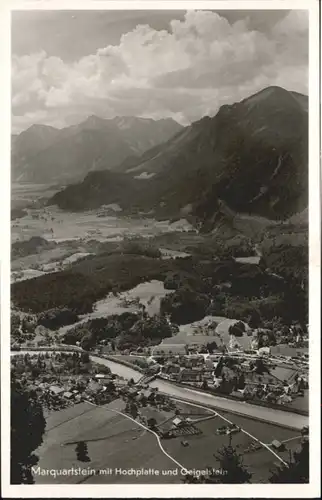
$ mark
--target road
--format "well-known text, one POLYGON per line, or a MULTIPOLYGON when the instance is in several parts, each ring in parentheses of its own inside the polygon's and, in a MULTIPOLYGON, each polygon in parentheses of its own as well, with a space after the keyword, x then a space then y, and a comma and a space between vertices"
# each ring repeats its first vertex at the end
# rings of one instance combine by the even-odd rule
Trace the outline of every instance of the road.
MULTIPOLYGON (((306 416, 265 407, 257 406, 244 402, 236 401, 219 397, 188 388, 177 386, 169 382, 158 379, 153 381, 149 385, 153 388, 157 388, 162 392, 170 396, 179 398, 196 403, 202 404, 226 411, 237 413, 271 423, 284 426, 295 429, 300 429, 305 425, 309 425, 309 418, 306 416)), ((127 379, 132 378, 137 381, 141 378, 142 374, 128 367, 109 360, 103 359, 95 356, 91 356, 92 361, 108 366, 112 372, 127 379)))
MULTIPOLYGON (((183 471, 185 471, 184 474, 186 474, 190 471, 186 468, 165 450, 162 445, 159 435, 154 431, 140 422, 134 419, 130 416, 125 413, 115 409, 108 408, 107 404, 106 406, 100 407, 106 410, 106 411, 110 411, 120 415, 130 420, 137 425, 138 425, 148 432, 152 434, 156 438, 158 446, 162 453, 168 458, 183 471)), ((241 432, 245 434, 265 448, 276 458, 280 461, 283 465, 288 466, 286 462, 268 445, 264 443, 254 436, 241 428, 241 432)), ((232 421, 221 415, 214 410, 210 410, 213 414, 211 418, 214 416, 216 416, 222 419, 229 424, 233 424, 232 421)), ((199 405, 194 403, 188 403, 188 405, 199 408, 203 407, 199 405)), ((99 406, 93 403, 88 403, 94 406, 99 406)))
MULTIPOLYGON (((168 458, 176 465, 182 470, 188 471, 181 463, 174 459, 170 454, 166 452, 161 443, 159 435, 151 429, 143 424, 137 420, 134 419, 130 416, 125 413, 122 412, 117 410, 108 408, 105 406, 101 406, 99 407, 104 409, 104 410, 113 412, 121 416, 130 420, 137 425, 141 427, 146 431, 150 433, 156 437, 157 443, 162 453, 168 458)), ((98 405, 91 403, 90 404, 94 406, 98 406, 98 405)))
MULTIPOLYGON (((192 389, 180 386, 174 384, 160 379, 156 379, 148 384, 153 388, 158 388, 160 392, 175 398, 179 398, 188 402, 189 401, 224 411, 235 413, 248 417, 256 419, 273 424, 280 425, 290 428, 300 430, 305 425, 309 425, 309 417, 298 414, 250 404, 245 402, 232 400, 219 397, 192 389)), ((89 356, 95 363, 104 365, 110 368, 113 373, 126 379, 132 379, 136 382, 142 377, 141 373, 129 367, 110 360, 93 355, 89 356)), ((19 351, 10 355, 24 354, 29 351, 19 351)), ((36 354, 38 351, 30 351, 29 354, 36 354)))

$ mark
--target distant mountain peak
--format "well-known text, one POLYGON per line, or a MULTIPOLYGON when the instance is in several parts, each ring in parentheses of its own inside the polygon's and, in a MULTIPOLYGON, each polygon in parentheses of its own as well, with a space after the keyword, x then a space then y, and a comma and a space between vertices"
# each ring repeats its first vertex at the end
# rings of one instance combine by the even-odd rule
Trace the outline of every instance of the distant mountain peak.
MULTIPOLYGON (((276 86, 270 86, 263 89, 251 96, 241 101, 241 103, 250 106, 267 103, 269 105, 273 104, 285 108, 286 105, 291 106, 299 106, 299 100, 295 96, 293 92, 287 90, 282 87, 276 86)), ((304 99, 308 97, 302 94, 296 93, 296 95, 304 99)))
MULTIPOLYGON (((237 103, 222 106, 215 117, 205 117, 187 127, 181 129, 166 142, 156 147, 152 147, 141 156, 135 154, 131 161, 127 160, 115 170, 115 174, 125 173, 120 184, 120 177, 98 175, 93 186, 93 178, 85 178, 81 186, 71 188, 57 195, 53 201, 66 208, 84 208, 117 202, 122 208, 133 212, 138 208, 143 211, 152 211, 166 217, 178 216, 183 207, 191 206, 193 216, 211 227, 216 224, 221 212, 219 198, 234 212, 279 220, 287 218, 307 207, 307 166, 308 116, 305 107, 306 97, 273 85, 237 103)), ((146 139, 152 126, 152 120, 148 126, 136 125, 131 135, 143 130, 146 139)), ((164 123, 156 122, 162 132, 164 123)))
POLYGON ((107 120, 96 115, 90 115, 82 122, 78 125, 82 128, 102 128, 100 127, 105 126, 108 124, 108 120, 107 120))
POLYGON ((46 131, 58 131, 59 129, 50 125, 35 123, 37 124, 33 124, 23 132, 34 133, 46 131))
POLYGON ((129 157, 137 156, 150 149, 168 140, 180 130, 181 126, 173 121, 166 122, 144 118, 138 118, 131 116, 108 119, 95 115, 90 115, 83 122, 61 129, 56 129, 49 126, 35 124, 17 136, 12 138, 12 165, 13 179, 30 182, 56 182, 77 181, 83 178, 89 171, 116 168, 129 157))

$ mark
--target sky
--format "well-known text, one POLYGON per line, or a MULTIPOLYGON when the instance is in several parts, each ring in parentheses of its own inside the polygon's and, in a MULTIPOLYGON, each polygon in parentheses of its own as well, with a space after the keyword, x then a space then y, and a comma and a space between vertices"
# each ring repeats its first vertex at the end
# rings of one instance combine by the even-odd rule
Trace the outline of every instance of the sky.
POLYGON ((139 116, 157 119, 170 117, 185 125, 206 115, 214 116, 221 105, 236 102, 270 85, 278 85, 288 89, 308 94, 308 16, 306 11, 235 11, 169 11, 129 11, 18 11, 12 13, 12 127, 15 134, 36 123, 49 125, 60 128, 83 121, 89 114, 109 118, 117 116, 139 116))

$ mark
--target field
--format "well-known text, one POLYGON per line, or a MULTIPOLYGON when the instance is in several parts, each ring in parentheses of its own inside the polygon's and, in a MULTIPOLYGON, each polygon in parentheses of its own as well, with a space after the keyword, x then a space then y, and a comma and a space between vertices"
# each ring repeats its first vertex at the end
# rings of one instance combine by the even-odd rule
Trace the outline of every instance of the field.
POLYGON ((64 335, 68 330, 89 320, 110 316, 116 314, 121 314, 126 312, 130 312, 134 313, 139 311, 139 303, 146 305, 146 312, 151 316, 160 312, 160 302, 162 297, 169 293, 169 290, 164 289, 162 281, 152 280, 146 283, 142 283, 130 290, 120 293, 117 297, 112 294, 108 294, 107 297, 94 303, 93 308, 93 312, 84 315, 80 321, 72 325, 64 326, 60 328, 60 334, 64 335), (135 299, 139 299, 139 302, 135 302, 135 299))
MULTIPOLYGON (((34 236, 41 236, 49 240, 59 242, 76 239, 89 238, 94 238, 98 241, 112 241, 116 238, 133 235, 151 237, 163 233, 175 231, 178 229, 178 223, 172 223, 169 221, 157 221, 152 218, 135 218, 122 216, 122 217, 117 216, 112 212, 108 215, 97 217, 97 211, 91 211, 80 213, 66 212, 54 206, 49 207, 28 209, 28 214, 21 218, 17 219, 13 222, 11 236, 13 242, 22 239, 26 240, 34 236)), ((186 222, 182 222, 183 229, 189 229, 192 227, 186 222)))
POLYGON ((52 196, 59 190, 59 186, 52 186, 41 184, 34 184, 30 183, 26 184, 18 183, 12 183, 11 188, 11 208, 17 208, 24 207, 33 203, 35 200, 43 198, 48 198, 52 196))
MULTIPOLYGON (((228 423, 223 419, 227 419, 245 430, 232 436, 232 444, 239 452, 243 452, 256 439, 267 445, 274 439, 286 441, 287 451, 277 453, 281 458, 288 459, 289 450, 299 447, 299 433, 291 430, 223 412, 209 419, 213 414, 210 410, 198 408, 186 403, 177 403, 181 417, 188 417, 193 420, 204 419, 194 425, 202 433, 194 435, 189 433, 170 439, 161 439, 162 448, 180 465, 175 464, 160 448, 155 436, 130 419, 111 410, 124 411, 124 403, 119 399, 103 407, 95 407, 87 403, 82 403, 50 415, 47 419, 47 425, 43 443, 36 452, 39 457, 38 466, 42 469, 66 470, 72 467, 91 470, 92 474, 58 476, 56 478, 34 474, 36 484, 73 484, 86 482, 95 484, 132 483, 180 483, 183 479, 179 465, 187 469, 200 469, 219 466, 214 455, 222 445, 228 445, 228 435, 216 435, 217 428, 228 423), (122 475, 114 473, 117 468, 125 470, 141 468, 159 470, 159 476, 149 475, 144 476, 122 475), (76 456, 76 444, 84 441, 88 448, 88 462, 80 462, 76 456), (178 474, 163 475, 162 470, 177 470, 178 474), (182 440, 188 441, 188 446, 182 446, 182 440)), ((271 469, 278 460, 266 447, 244 454, 244 463, 253 474, 252 482, 267 482, 271 469)), ((165 429, 174 416, 173 412, 160 412, 148 406, 142 409, 142 413, 148 418, 155 417, 162 430, 163 421, 165 429)))
MULTIPOLYGON (((213 467, 218 466, 214 455, 221 446, 229 444, 229 440, 227 435, 216 435, 217 428, 228 423, 220 417, 221 416, 234 423, 241 428, 263 443, 268 445, 275 439, 280 441, 291 440, 286 445, 286 451, 282 452, 277 452, 279 456, 285 460, 289 459, 289 449, 298 448, 299 444, 299 432, 277 426, 264 423, 244 417, 231 414, 227 412, 219 412, 220 415, 213 418, 196 424, 197 427, 202 430, 202 434, 196 435, 187 435, 182 438, 190 444, 184 448, 181 443, 182 439, 178 438, 161 441, 166 451, 173 456, 187 468, 191 468, 202 469, 210 466, 213 467)), ((274 463, 279 461, 267 448, 261 448, 260 450, 249 453, 245 453, 243 457, 244 463, 253 474, 252 482, 267 482, 270 475, 270 469, 274 468, 274 463)), ((251 436, 241 432, 233 435, 232 440, 232 444, 240 454, 254 441, 251 436)), ((211 415, 211 411, 203 410, 180 402, 177 406, 181 409, 181 414, 187 417, 188 415, 193 419, 202 417, 201 412, 206 416, 207 414, 211 415)))
MULTIPOLYGON (((82 403, 53 415, 47 419, 47 429, 43 443, 37 451, 39 458, 38 466, 42 469, 53 469, 58 470, 76 468, 101 470, 120 468, 125 469, 138 468, 166 470, 175 468, 175 464, 161 452, 153 435, 129 419, 102 408, 94 407, 86 403, 82 403), (77 460, 75 448, 79 441, 87 442, 88 448, 88 454, 90 461, 86 463, 77 460)), ((82 482, 91 483, 140 483, 167 482, 177 479, 161 475, 156 479, 153 475, 139 477, 100 473, 95 475, 80 476, 73 475, 52 477, 48 476, 34 475, 36 484, 74 484, 82 482)), ((117 400, 107 406, 114 409, 122 408, 122 404, 117 400)))

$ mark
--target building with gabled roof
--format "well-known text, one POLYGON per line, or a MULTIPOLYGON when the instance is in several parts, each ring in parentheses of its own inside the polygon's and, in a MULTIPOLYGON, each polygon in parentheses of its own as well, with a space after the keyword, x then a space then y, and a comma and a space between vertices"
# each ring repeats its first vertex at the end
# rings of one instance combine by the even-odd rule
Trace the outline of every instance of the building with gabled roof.
POLYGON ((63 393, 64 392, 64 388, 54 385, 51 385, 49 389, 51 393, 53 393, 55 395, 59 395, 63 393))
POLYGON ((177 417, 172 420, 172 424, 176 427, 178 427, 182 426, 185 422, 181 418, 177 417))

